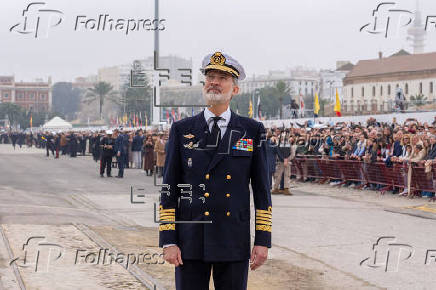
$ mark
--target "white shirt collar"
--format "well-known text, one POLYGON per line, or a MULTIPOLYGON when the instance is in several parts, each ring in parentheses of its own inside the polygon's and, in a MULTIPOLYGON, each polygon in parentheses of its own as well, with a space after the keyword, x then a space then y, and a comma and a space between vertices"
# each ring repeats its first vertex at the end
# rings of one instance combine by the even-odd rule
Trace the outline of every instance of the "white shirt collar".
MULTIPOLYGON (((229 105, 227 109, 227 110, 223 112, 220 116, 222 119, 218 121, 219 123, 224 124, 220 126, 227 126, 230 121, 231 114, 230 107, 229 105)), ((209 123, 212 117, 215 117, 215 114, 211 112, 208 108, 205 108, 204 112, 204 116, 207 124, 210 125, 210 123, 209 123)))

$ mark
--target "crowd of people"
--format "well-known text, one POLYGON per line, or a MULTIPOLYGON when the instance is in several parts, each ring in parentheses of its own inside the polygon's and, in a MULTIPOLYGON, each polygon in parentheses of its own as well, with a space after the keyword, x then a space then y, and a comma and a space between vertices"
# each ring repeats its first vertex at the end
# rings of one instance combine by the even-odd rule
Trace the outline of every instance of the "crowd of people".
POLYGON ((103 177, 105 172, 107 177, 112 177, 111 171, 113 167, 119 168, 117 177, 122 178, 124 173, 124 168, 130 168, 143 169, 146 175, 151 176, 156 168, 156 174, 161 177, 165 160, 166 142, 168 138, 167 132, 150 131, 147 133, 141 129, 134 131, 119 129, 114 130, 103 130, 95 132, 90 131, 70 132, 40 132, 36 133, 28 132, 0 132, 0 144, 11 144, 15 149, 24 145, 28 147, 34 146, 38 148, 44 149, 47 157, 51 154, 56 160, 61 155, 67 155, 74 158, 78 156, 92 155, 95 162, 100 162, 100 176, 103 177))
MULTIPOLYGON (((410 184, 411 172, 410 168, 411 164, 421 164, 429 168, 436 163, 436 116, 433 123, 422 123, 414 119, 408 119, 402 124, 398 123, 395 118, 390 122, 378 122, 373 118, 369 118, 365 124, 349 122, 340 122, 333 125, 306 123, 288 127, 274 128, 269 128, 267 133, 268 151, 268 160, 271 176, 270 180, 273 184, 273 193, 280 193, 289 194, 291 178, 305 182, 314 180, 307 175, 307 168, 304 163, 297 167, 296 177, 291 175, 291 165, 301 158, 321 158, 362 161, 364 163, 385 162, 388 167, 395 163, 404 163, 409 165, 409 169, 406 173, 404 183, 406 185, 410 184)), ((379 189, 381 185, 373 184, 364 184, 364 187, 379 189)), ((400 195, 410 195, 409 187, 405 186, 400 195)), ((342 180, 331 180, 332 185, 343 183, 342 180)), ((355 186, 357 182, 346 182, 346 186, 355 186)), ((422 195, 435 195, 430 192, 423 192, 422 195)))
MULTIPOLYGON (((436 163, 436 117, 434 123, 423 123, 411 118, 400 124, 394 119, 390 122, 379 122, 373 118, 368 119, 365 124, 349 122, 339 122, 335 124, 316 124, 309 121, 303 124, 295 123, 287 126, 267 128, 267 159, 270 175, 272 194, 291 194, 290 185, 293 180, 300 182, 312 182, 316 180, 308 175, 307 166, 301 162, 296 168, 296 172, 291 172, 291 166, 301 158, 322 158, 332 160, 354 160, 369 164, 375 162, 383 162, 390 166, 395 163, 412 164, 419 164, 429 167, 436 163)), ((45 149, 47 157, 51 153, 56 159, 61 155, 73 156, 91 154, 96 162, 100 162, 100 175, 110 177, 113 166, 119 169, 117 177, 123 177, 124 168, 142 169, 147 176, 151 176, 156 168, 156 174, 161 178, 165 161, 168 131, 144 130, 127 131, 122 129, 94 132, 89 131, 75 132, 42 132, 38 133, 8 132, 0 132, 0 143, 11 143, 14 147, 26 145, 45 149)), ((404 175, 404 188, 394 188, 393 192, 402 195, 410 195, 408 184, 412 183, 410 169, 404 175)), ((363 188, 380 189, 380 184, 363 184, 363 188)), ((330 180, 331 185, 343 184, 342 180, 330 180)), ((345 186, 355 187, 359 182, 346 182, 345 186)), ((421 192, 422 195, 433 196, 433 192, 421 192)))

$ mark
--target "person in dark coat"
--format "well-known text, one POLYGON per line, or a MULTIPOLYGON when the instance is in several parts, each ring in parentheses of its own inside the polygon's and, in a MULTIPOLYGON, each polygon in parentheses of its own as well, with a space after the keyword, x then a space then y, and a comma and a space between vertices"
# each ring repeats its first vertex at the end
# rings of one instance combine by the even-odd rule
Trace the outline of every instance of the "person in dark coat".
POLYGON ((147 135, 147 137, 144 141, 144 169, 146 173, 147 176, 151 176, 153 174, 154 160, 154 147, 153 140, 151 135, 147 135))
POLYGON ((241 65, 236 60, 223 53, 217 52, 206 57, 203 61, 202 70, 205 75, 204 96, 209 107, 199 114, 173 123, 169 136, 167 154, 165 159, 160 206, 159 246, 163 247, 165 261, 175 265, 176 289, 189 290, 209 289, 211 271, 216 289, 226 289, 241 290, 247 288, 249 260, 251 255, 250 269, 255 270, 267 260, 268 249, 271 245, 272 207, 271 202, 269 174, 267 159, 265 130, 263 124, 250 118, 240 116, 230 110, 229 104, 232 98, 239 90, 238 81, 246 77, 241 65), (250 252, 250 182, 252 190, 256 219, 255 223, 254 246, 250 252))
POLYGON ((86 152, 86 144, 87 138, 84 134, 80 134, 79 137, 79 150, 77 151, 81 152, 82 156, 85 156, 86 152))
POLYGON ((128 144, 128 135, 122 132, 118 132, 118 130, 115 130, 115 137, 113 138, 116 138, 115 143, 115 153, 117 157, 118 171, 118 175, 115 177, 119 178, 123 178, 124 176, 124 169, 126 162, 127 158, 128 144))
POLYGON ((141 167, 141 156, 143 144, 144 142, 143 143, 144 138, 141 131, 138 130, 133 138, 132 143, 132 158, 134 165, 135 163, 135 168, 140 169, 141 167))
POLYGON ((68 141, 69 145, 68 148, 69 146, 70 157, 77 157, 77 149, 78 145, 77 142, 77 138, 75 134, 73 133, 71 133, 68 139, 70 140, 68 141))
POLYGON ((113 131, 109 130, 108 130, 105 137, 103 137, 100 143, 101 150, 100 171, 100 177, 104 177, 105 168, 107 177, 112 177, 111 173, 112 163, 112 158, 115 154, 114 148, 115 144, 115 142, 112 136, 113 131))
POLYGON ((22 146, 25 142, 25 134, 21 132, 21 133, 18 134, 18 138, 17 142, 21 149, 22 147, 22 146))
POLYGON ((14 148, 15 151, 16 144, 18 137, 17 133, 15 132, 14 132, 10 134, 10 138, 12 143, 12 145, 14 148))

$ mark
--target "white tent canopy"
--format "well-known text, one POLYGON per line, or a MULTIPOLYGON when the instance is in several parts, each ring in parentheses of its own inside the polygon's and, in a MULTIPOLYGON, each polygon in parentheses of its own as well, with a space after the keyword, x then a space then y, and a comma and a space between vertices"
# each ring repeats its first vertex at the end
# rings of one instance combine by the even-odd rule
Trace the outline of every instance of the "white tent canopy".
POLYGON ((68 122, 59 117, 54 117, 43 125, 43 129, 52 130, 60 130, 71 129, 73 125, 68 122))

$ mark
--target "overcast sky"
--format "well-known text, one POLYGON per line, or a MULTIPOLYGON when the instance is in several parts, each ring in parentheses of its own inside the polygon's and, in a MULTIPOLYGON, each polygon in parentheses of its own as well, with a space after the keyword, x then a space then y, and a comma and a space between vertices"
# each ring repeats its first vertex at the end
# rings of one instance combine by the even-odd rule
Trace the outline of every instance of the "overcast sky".
MULTIPOLYGON (((160 17, 165 19, 165 30, 160 33, 160 55, 173 54, 193 60, 196 72, 204 55, 216 51, 224 51, 236 58, 245 68, 248 75, 266 73, 270 70, 284 69, 299 65, 314 68, 334 69, 337 60, 349 60, 355 63, 360 59, 376 58, 379 50, 388 56, 402 48, 411 51, 410 45, 406 40, 407 27, 401 27, 386 38, 381 34, 372 34, 358 31, 365 23, 373 23, 372 10, 383 1, 363 0, 307 0, 301 1, 279 0, 160 0, 160 17)), ((81 15, 89 19, 98 19, 99 14, 107 14, 114 19, 154 19, 154 0, 46 0, 44 8, 62 11, 62 23, 48 30, 48 34, 36 38, 31 34, 21 34, 9 31, 12 26, 23 22, 22 11, 32 1, 16 0, 1 0, 0 19, 0 75, 14 74, 17 80, 30 80, 52 76, 54 81, 72 81, 75 77, 96 74, 99 67, 128 63, 135 59, 153 56, 153 31, 133 31, 128 35, 120 31, 73 31, 77 16, 81 15)), ((436 0, 420 0, 424 23, 427 15, 436 15, 436 0)), ((436 30, 433 26, 427 33, 426 52, 436 51, 436 30)), ((396 1, 395 9, 415 10, 416 0, 396 1)), ((391 13, 391 32, 396 29, 395 24, 407 18, 406 14, 398 17, 391 13)), ((48 20, 41 16, 41 22, 48 21, 55 22, 57 15, 53 14, 53 18, 48 20)), ((44 35, 45 25, 40 24, 40 33, 44 35)), ((32 11, 30 18, 36 19, 36 13, 32 11)), ((386 17, 389 12, 385 12, 380 18, 386 17)))

